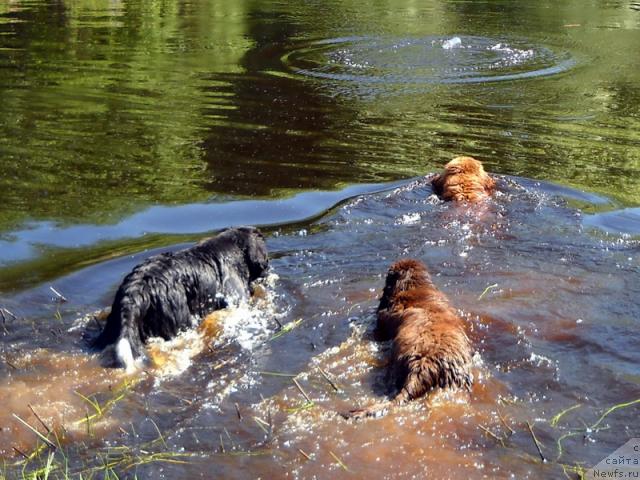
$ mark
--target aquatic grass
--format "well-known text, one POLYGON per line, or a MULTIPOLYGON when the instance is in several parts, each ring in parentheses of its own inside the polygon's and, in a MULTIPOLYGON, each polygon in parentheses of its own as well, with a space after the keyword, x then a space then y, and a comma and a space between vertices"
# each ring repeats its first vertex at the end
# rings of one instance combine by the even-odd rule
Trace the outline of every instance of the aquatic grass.
POLYGON ((585 479, 585 477, 587 470, 583 467, 579 465, 572 465, 560 464, 561 468, 563 469, 563 473, 568 480, 574 480, 569 475, 570 472, 578 476, 578 479, 581 480, 585 479))
POLYGON ((235 445, 231 436, 228 431, 226 427, 223 427, 223 430, 229 440, 231 444, 232 448, 235 448, 235 445))
POLYGON ((6 317, 5 312, 9 315, 10 315, 15 319, 16 319, 15 315, 8 310, 2 307, 0 307, 0 317, 2 321, 1 323, 3 331, 7 336, 10 332, 6 326, 6 317))
POLYGON ((313 402, 305 402, 300 405, 301 406, 290 408, 285 408, 284 410, 286 413, 293 414, 297 413, 314 408, 317 405, 313 402))
POLYGON ((299 390, 302 395, 306 400, 309 403, 314 403, 304 390, 296 378, 293 378, 292 380, 297 389, 299 390))
MULTIPOLYGON (((73 478, 90 480, 97 474, 101 474, 103 479, 117 479, 121 477, 116 470, 125 472, 138 466, 153 463, 160 463, 183 464, 189 463, 188 458, 196 455, 189 453, 166 451, 153 451, 155 445, 160 444, 163 448, 168 449, 162 433, 158 430, 158 437, 137 447, 124 446, 110 447, 103 452, 96 452, 94 458, 98 464, 92 466, 85 463, 73 472, 69 469, 68 456, 60 449, 50 452, 45 463, 28 471, 30 461, 22 462, 22 479, 27 480, 42 480, 55 473, 56 478, 60 478, 64 480, 69 480, 73 478), (55 461, 58 455, 62 457, 61 461, 55 461)), ((91 453, 90 447, 85 446, 87 453, 91 453)), ((152 419, 148 419, 156 426, 152 419)))
POLYGON ((49 288, 54 294, 56 296, 55 299, 56 300, 60 303, 64 303, 68 302, 68 299, 52 286, 49 287, 49 288))
MULTIPOLYGON (((630 407, 634 405, 640 404, 640 398, 634 400, 617 404, 607 408, 599 418, 591 426, 584 423, 582 428, 570 428, 568 432, 562 434, 556 441, 557 454, 556 461, 559 461, 564 453, 563 445, 563 441, 569 438, 581 435, 587 437, 600 431, 608 429, 610 427, 600 427, 603 421, 611 414, 618 410, 630 407)), ((577 409, 580 405, 576 405, 562 411, 553 417, 549 423, 553 428, 561 428, 557 425, 561 417, 569 411, 577 409)))
POLYGON ((48 480, 52 467, 54 455, 53 451, 49 453, 46 465, 45 465, 42 477, 43 480, 48 480))
POLYGON ((253 418, 256 423, 261 430, 267 435, 269 435, 269 430, 266 428, 270 426, 269 423, 258 417, 254 416, 253 417, 253 418))
POLYGON ((497 413, 497 414, 501 422, 507 429, 510 433, 510 435, 511 435, 515 434, 515 430, 510 426, 508 424, 506 421, 506 420, 498 408, 497 413))
POLYGON ((225 446, 223 440, 222 434, 219 434, 220 450, 221 453, 225 453, 226 451, 225 446))
POLYGON ((482 430, 489 436, 495 440, 496 442, 500 443, 502 447, 505 447, 504 438, 500 437, 486 427, 482 425, 478 425, 478 427, 482 430))
POLYGON ((60 311, 60 305, 68 301, 66 297, 65 297, 58 291, 52 286, 48 288, 53 292, 55 296, 52 300, 55 300, 56 306, 56 310, 54 314, 54 318, 61 323, 63 322, 62 315, 60 311))
POLYGON ((557 452, 556 461, 559 461, 562 456, 564 452, 562 445, 562 443, 565 439, 569 438, 583 434, 583 431, 575 431, 571 432, 568 432, 562 435, 557 439, 556 444, 557 452))
POLYGON ((553 428, 557 426, 559 421, 563 416, 571 411, 572 411, 581 407, 581 404, 577 404, 575 405, 563 410, 557 414, 551 419, 550 424, 553 428))
POLYGON ((147 454, 143 456, 138 456, 135 461, 124 467, 123 471, 129 470, 132 468, 147 464, 153 463, 186 464, 191 463, 183 459, 193 456, 193 454, 173 452, 158 452, 160 453, 147 454))
POLYGON ((155 440, 158 441, 158 439, 167 450, 169 448, 168 447, 164 438, 158 426, 155 421, 151 418, 147 418, 152 424, 156 430, 158 434, 158 438, 155 440))
MULTIPOLYGON (((560 425, 560 421, 569 413, 580 408, 581 404, 573 405, 560 411, 546 422, 552 429, 561 431, 555 442, 557 453, 554 459, 547 458, 543 452, 544 446, 535 433, 533 425, 528 421, 524 422, 527 431, 530 436, 542 463, 556 466, 562 469, 564 476, 569 479, 574 478, 584 479, 587 471, 579 462, 572 464, 559 461, 565 453, 563 446, 564 441, 573 437, 582 436, 586 438, 595 433, 609 429, 611 426, 601 426, 607 417, 617 411, 640 404, 640 398, 620 403, 604 409, 601 415, 590 425, 581 420, 582 427, 573 427, 569 425, 560 425)), ((502 437, 483 425, 478 425, 479 429, 492 438, 501 446, 505 448, 517 448, 504 442, 510 437, 502 437)), ((509 426, 500 412, 497 412, 501 422, 512 434, 516 433, 514 429, 509 426)), ((504 401, 500 398, 500 403, 514 403, 504 401)))
POLYGON ((281 372, 263 371, 257 371, 256 373, 260 375, 267 376, 286 377, 290 378, 296 377, 300 374, 293 374, 281 372))
POLYGON ((133 381, 129 379, 125 379, 115 391, 114 396, 108 400, 102 405, 95 399, 86 396, 74 390, 74 393, 85 401, 89 405, 92 407, 95 413, 91 415, 88 414, 83 418, 75 422, 78 424, 89 423, 105 416, 105 413, 115 406, 120 401, 125 398, 127 394, 131 391, 131 387, 135 385, 139 380, 133 381))
MULTIPOLYGON (((57 478, 71 478, 69 471, 69 459, 62 447, 62 440, 59 433, 66 433, 64 426, 60 427, 61 432, 49 427, 38 415, 29 404, 31 411, 47 432, 46 436, 16 414, 12 414, 23 426, 35 434, 37 438, 36 444, 30 452, 26 453, 16 447, 12 447, 23 458, 12 465, 21 468, 23 479, 41 479, 50 475, 55 471, 57 478), (31 469, 32 465, 42 458, 41 454, 47 449, 51 450, 45 463, 31 469), (52 440, 51 436, 55 437, 55 444, 52 440), (61 457, 59 461, 56 457, 61 457)), ((91 411, 87 411, 84 417, 76 421, 75 425, 86 424, 88 436, 93 436, 90 422, 103 417, 118 402, 124 398, 130 389, 136 382, 127 379, 119 385, 112 397, 102 404, 94 398, 82 394, 76 391, 75 394, 91 407, 91 411)), ((80 478, 92 478, 95 472, 102 471, 105 478, 117 476, 114 472, 107 471, 114 466, 121 466, 124 460, 120 460, 115 463, 102 462, 102 467, 84 467, 79 471, 72 473, 80 478)), ((167 447, 162 435, 156 424, 150 419, 158 432, 159 437, 150 443, 151 445, 160 441, 166 449, 167 447)), ((126 446, 123 451, 128 453, 132 450, 126 446)), ((143 455, 138 458, 146 459, 143 455)))
POLYGON ((290 332, 299 326, 304 320, 300 317, 299 319, 289 322, 286 324, 277 332, 268 339, 268 341, 272 341, 290 332))
POLYGON ((340 388, 338 386, 329 376, 321 367, 318 367, 318 369, 321 374, 324 378, 331 386, 334 390, 336 392, 340 392, 340 388))
POLYGON ((341 468, 347 472, 351 472, 350 471, 346 465, 343 462, 334 452, 330 451, 329 452, 329 453, 336 461, 341 468))
POLYGON ((310 461, 314 461, 313 460, 310 456, 310 455, 305 452, 300 448, 297 449, 300 454, 308 460, 310 461))
POLYGON ((635 400, 628 402, 615 405, 606 410, 606 412, 599 418, 597 422, 590 427, 589 426, 590 430, 595 430, 606 417, 613 412, 623 408, 626 408, 630 406, 635 405, 640 403, 640 398, 635 400))
POLYGON ((41 434, 38 430, 33 427, 19 416, 13 412, 13 417, 19 421, 23 425, 32 432, 50 448, 54 450, 58 447, 51 442, 48 438, 41 434))
POLYGON ((539 455, 542 462, 542 463, 546 463, 547 461, 542 451, 542 447, 543 447, 542 443, 539 441, 536 435, 530 422, 527 421, 526 424, 539 455))
POLYGON ((103 415, 103 411, 98 401, 97 401, 86 396, 82 394, 77 391, 74 391, 75 394, 81 398, 91 406, 93 407, 95 411, 97 416, 101 416, 103 415))
POLYGON ((257 451, 232 451, 224 453, 223 455, 230 456, 247 456, 249 457, 254 456, 258 456, 269 455, 273 452, 270 450, 261 450, 257 451))
POLYGON ((51 433, 51 429, 48 426, 36 412, 33 408, 31 404, 27 404, 28 407, 32 413, 44 428, 46 430, 47 434, 47 435, 51 433))
POLYGON ((497 288, 499 285, 496 283, 486 287, 483 291, 478 297, 477 299, 480 300, 491 290, 497 288))
POLYGON ((14 370, 18 370, 18 367, 16 366, 6 358, 1 359, 4 361, 6 365, 10 367, 10 368, 14 370))

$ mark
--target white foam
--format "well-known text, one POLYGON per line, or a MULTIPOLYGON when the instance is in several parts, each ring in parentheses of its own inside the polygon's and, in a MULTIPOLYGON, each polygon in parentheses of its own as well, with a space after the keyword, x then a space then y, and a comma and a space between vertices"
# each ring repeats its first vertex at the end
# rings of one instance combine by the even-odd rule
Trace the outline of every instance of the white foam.
MULTIPOLYGON (((277 313, 274 303, 275 297, 273 288, 278 278, 277 274, 270 274, 264 281, 265 290, 262 298, 252 300, 251 303, 243 303, 236 307, 232 307, 218 311, 220 331, 213 344, 214 349, 223 345, 236 342, 243 350, 251 351, 265 342, 272 333, 275 325, 273 318, 283 317, 284 313, 277 313)), ((156 357, 162 357, 162 361, 156 365, 156 374, 158 378, 177 376, 191 366, 193 358, 204 350, 210 340, 198 329, 191 329, 181 333, 173 339, 166 341, 160 338, 149 339, 149 348, 154 350, 156 357)), ((235 383, 228 387, 233 388, 235 383)))
POLYGON ((395 224, 398 225, 407 225, 414 224, 420 222, 421 218, 421 216, 419 213, 415 212, 416 213, 404 214, 400 217, 400 218, 396 220, 395 224))
POLYGON ((283 314, 275 311, 273 288, 279 277, 272 272, 265 279, 264 283, 266 287, 264 298, 250 304, 243 304, 236 308, 229 310, 222 323, 222 332, 215 344, 222 344, 232 341, 240 345, 244 350, 251 351, 265 341, 272 332, 275 325, 273 318, 281 318, 283 314))
POLYGON ((456 36, 444 41, 442 44, 442 48, 447 50, 460 47, 462 45, 462 41, 461 38, 456 36))

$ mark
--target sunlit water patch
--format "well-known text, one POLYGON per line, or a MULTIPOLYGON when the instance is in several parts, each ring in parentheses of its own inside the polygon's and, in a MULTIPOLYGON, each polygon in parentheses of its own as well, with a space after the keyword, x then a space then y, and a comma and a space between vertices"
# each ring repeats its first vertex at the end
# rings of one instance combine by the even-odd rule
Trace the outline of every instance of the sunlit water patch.
POLYGON ((628 235, 636 238, 640 236, 640 208, 630 208, 626 209, 618 210, 602 213, 596 213, 585 218, 585 225, 597 228, 611 233, 628 235))
POLYGON ((285 54, 283 60, 290 70, 300 75, 359 83, 408 84, 454 84, 496 82, 555 75, 571 69, 577 62, 568 52, 518 39, 505 39, 463 35, 450 36, 431 36, 416 38, 347 37, 319 41, 285 54))

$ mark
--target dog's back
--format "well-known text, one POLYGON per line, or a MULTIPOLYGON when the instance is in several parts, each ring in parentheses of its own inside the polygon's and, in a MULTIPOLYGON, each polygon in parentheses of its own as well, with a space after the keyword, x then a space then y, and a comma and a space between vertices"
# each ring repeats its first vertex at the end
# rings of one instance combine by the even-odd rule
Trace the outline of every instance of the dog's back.
POLYGON ((443 173, 435 176, 432 180, 432 186, 435 193, 444 200, 448 201, 476 203, 491 195, 495 189, 495 182, 485 171, 481 162, 472 157, 466 156, 453 158, 445 167, 443 173))
POLYGON ((166 305, 164 309, 153 300, 163 294, 167 299, 180 293, 175 289, 181 287, 167 277, 174 274, 173 253, 164 253, 149 258, 143 263, 137 266, 124 279, 117 291, 104 329, 92 344, 93 348, 103 351, 101 360, 105 366, 122 367, 130 370, 134 368, 136 359, 144 357, 144 342, 148 337, 157 336, 168 338, 177 333, 176 319, 183 318, 187 312, 183 310, 170 312, 166 311, 172 307, 180 307, 178 302, 162 302, 166 305))
POLYGON ((390 405, 404 403, 423 396, 435 388, 470 388, 472 382, 471 367, 471 346, 465 331, 464 323, 449 304, 445 295, 434 286, 424 264, 411 258, 395 262, 389 270, 378 310, 377 324, 374 333, 376 339, 380 341, 393 339, 391 365, 399 392, 390 400, 343 414, 347 419, 382 415, 390 405))
POLYGON ((250 282, 262 275, 268 267, 268 258, 263 237, 258 230, 249 226, 227 230, 215 237, 203 241, 191 248, 175 253, 164 253, 150 258, 136 267, 125 278, 117 291, 104 330, 93 343, 94 348, 103 351, 102 359, 105 366, 124 367, 130 370, 134 368, 137 360, 144 357, 144 344, 149 337, 173 338, 182 330, 195 325, 202 318, 213 311, 247 299, 250 294, 250 282))

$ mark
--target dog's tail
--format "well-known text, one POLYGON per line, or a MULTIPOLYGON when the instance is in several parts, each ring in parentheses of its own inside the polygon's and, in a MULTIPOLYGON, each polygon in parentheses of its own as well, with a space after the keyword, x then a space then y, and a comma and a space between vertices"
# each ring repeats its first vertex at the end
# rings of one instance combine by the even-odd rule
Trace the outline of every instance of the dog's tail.
POLYGON ((139 320, 144 314, 145 309, 140 305, 123 306, 119 304, 119 308, 113 308, 107 319, 103 332, 92 343, 93 349, 102 351, 101 362, 105 367, 125 368, 129 373, 145 361, 145 352, 142 339, 138 328, 139 320))

